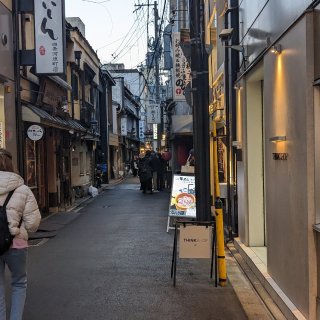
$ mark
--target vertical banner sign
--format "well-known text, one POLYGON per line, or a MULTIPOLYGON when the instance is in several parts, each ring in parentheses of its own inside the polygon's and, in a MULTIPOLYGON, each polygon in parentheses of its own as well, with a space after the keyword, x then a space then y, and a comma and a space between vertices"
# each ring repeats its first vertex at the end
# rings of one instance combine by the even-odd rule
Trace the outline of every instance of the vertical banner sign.
POLYGON ((185 101, 184 91, 186 87, 190 81, 191 74, 191 70, 188 62, 180 46, 180 32, 175 32, 172 34, 173 48, 173 99, 176 101, 185 101))
POLYGON ((63 7, 63 0, 34 0, 35 38, 36 72, 40 74, 59 74, 64 72, 64 34, 63 30, 64 26, 63 7))
POLYGON ((147 107, 147 123, 153 123, 160 124, 161 122, 160 104, 149 104, 147 107))
POLYGON ((158 139, 158 125, 157 124, 153 124, 153 139, 156 140, 158 139))
POLYGON ((126 117, 122 117, 121 120, 121 136, 127 136, 127 119, 126 117))
POLYGON ((145 122, 141 120, 139 120, 139 139, 144 139, 145 137, 145 133, 144 135, 145 129, 145 122))

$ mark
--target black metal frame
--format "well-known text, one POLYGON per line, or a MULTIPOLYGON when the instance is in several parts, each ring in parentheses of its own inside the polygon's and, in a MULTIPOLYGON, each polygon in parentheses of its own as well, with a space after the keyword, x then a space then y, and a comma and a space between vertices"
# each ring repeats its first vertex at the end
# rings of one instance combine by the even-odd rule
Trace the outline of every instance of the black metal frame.
POLYGON ((217 256, 216 251, 217 253, 216 246, 216 225, 215 221, 204 222, 196 221, 177 220, 175 223, 174 243, 173 244, 172 262, 171 267, 171 278, 173 278, 173 285, 175 288, 176 284, 176 279, 177 257, 177 237, 178 225, 191 225, 212 227, 212 247, 211 256, 210 273, 210 277, 212 280, 213 272, 213 261, 215 265, 215 287, 219 286, 218 285, 217 280, 217 256))

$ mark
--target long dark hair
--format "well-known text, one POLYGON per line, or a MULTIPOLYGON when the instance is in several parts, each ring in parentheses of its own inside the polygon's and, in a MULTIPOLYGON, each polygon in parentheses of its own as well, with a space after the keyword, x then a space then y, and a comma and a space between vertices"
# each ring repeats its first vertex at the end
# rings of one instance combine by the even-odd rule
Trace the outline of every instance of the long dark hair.
POLYGON ((12 157, 11 153, 6 150, 2 148, 0 148, 0 171, 14 172, 13 162, 12 161, 12 157))

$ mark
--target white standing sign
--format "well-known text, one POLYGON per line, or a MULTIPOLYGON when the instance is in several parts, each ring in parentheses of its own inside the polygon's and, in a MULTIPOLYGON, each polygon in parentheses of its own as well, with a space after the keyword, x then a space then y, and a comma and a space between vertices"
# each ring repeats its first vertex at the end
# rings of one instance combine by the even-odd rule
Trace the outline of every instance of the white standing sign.
POLYGON ((185 217, 196 218, 196 207, 195 184, 195 177, 187 175, 174 175, 173 180, 169 212, 169 216, 185 217))
POLYGON ((43 136, 44 134, 44 130, 41 126, 37 125, 31 125, 27 130, 27 135, 32 141, 36 141, 40 140, 43 136))
POLYGON ((160 105, 158 104, 149 104, 147 107, 147 123, 154 124, 154 123, 158 124, 161 123, 161 118, 160 105))
POLYGON ((59 74, 64 72, 64 34, 63 30, 64 26, 63 5, 63 0, 34 0, 35 37, 36 72, 40 74, 59 74))
POLYGON ((185 96, 184 92, 186 87, 190 81, 191 77, 191 69, 189 64, 181 48, 180 43, 180 32, 175 32, 172 34, 173 48, 173 99, 176 101, 185 101, 185 96))

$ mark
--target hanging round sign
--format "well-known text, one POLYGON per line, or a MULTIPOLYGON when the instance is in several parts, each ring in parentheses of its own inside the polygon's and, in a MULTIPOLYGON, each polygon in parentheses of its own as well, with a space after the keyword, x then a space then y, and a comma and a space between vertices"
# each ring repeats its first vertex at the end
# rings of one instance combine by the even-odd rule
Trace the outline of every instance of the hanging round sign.
POLYGON ((27 130, 27 135, 31 140, 36 141, 40 140, 43 136, 44 134, 44 130, 41 126, 37 125, 31 125, 27 130))

